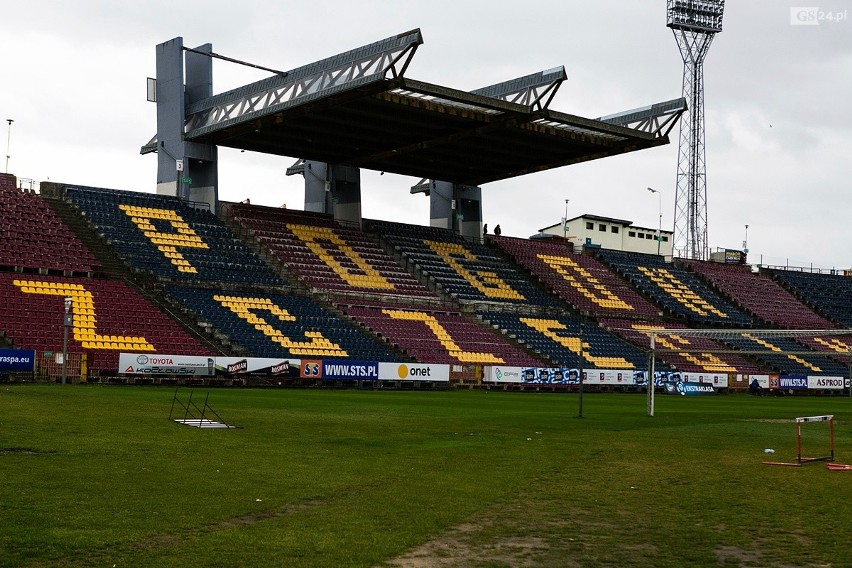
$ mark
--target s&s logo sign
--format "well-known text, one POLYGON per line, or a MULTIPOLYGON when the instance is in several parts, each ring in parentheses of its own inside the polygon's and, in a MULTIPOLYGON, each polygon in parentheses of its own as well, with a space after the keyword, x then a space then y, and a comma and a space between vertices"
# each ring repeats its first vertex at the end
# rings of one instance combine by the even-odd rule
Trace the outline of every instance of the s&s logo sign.
POLYGON ((323 365, 321 360, 302 360, 300 371, 300 378, 312 378, 310 379, 322 378, 323 374, 323 365))

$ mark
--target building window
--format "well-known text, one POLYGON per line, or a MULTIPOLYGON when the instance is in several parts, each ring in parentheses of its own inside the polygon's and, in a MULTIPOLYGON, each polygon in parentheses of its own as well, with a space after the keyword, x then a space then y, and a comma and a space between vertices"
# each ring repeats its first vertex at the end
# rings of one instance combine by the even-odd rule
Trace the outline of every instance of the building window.
POLYGON ((639 233, 638 236, 638 238, 643 239, 645 238, 645 234, 643 233, 639 233))
POLYGON ((668 242, 669 239, 668 236, 662 236, 661 239, 664 242, 668 242))
POLYGON ((634 231, 629 231, 628 235, 630 236, 628 237, 636 237, 636 232, 634 231))
POLYGON ((617 226, 612 226, 611 228, 611 232, 615 234, 619 233, 619 227, 617 226))
POLYGON ((599 224, 598 226, 598 230, 601 232, 605 232, 606 230, 606 225, 604 224, 599 224))
POLYGON ((593 230, 594 228, 594 224, 591 222, 586 222, 586 229, 589 230, 593 230))

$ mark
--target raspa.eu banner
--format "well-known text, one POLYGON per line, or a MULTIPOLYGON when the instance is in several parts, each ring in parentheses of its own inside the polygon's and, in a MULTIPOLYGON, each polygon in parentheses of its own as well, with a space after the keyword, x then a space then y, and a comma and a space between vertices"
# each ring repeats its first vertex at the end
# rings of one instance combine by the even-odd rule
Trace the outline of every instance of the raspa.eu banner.
POLYGON ((31 350, 0 349, 0 372, 32 372, 34 369, 35 355, 35 351, 31 350))

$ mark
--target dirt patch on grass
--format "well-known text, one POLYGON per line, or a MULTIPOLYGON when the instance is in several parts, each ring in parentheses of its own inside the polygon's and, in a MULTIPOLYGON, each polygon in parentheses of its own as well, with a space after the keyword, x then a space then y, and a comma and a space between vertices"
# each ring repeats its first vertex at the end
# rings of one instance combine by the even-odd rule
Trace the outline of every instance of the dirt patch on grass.
MULTIPOLYGON (((470 533, 482 532, 482 528, 471 530, 469 524, 467 532, 449 533, 422 545, 382 565, 397 568, 457 568, 477 566, 501 566, 527 568, 542 566, 539 560, 550 551, 550 544, 543 538, 532 536, 518 536, 503 538, 484 544, 476 544, 469 539, 470 533)), ((567 567, 580 566, 569 562, 560 565, 567 567)))
POLYGON ((795 564, 767 559, 761 548, 762 544, 759 538, 753 544, 751 548, 747 549, 737 546, 717 546, 715 550, 716 558, 720 566, 735 566, 739 568, 762 568, 768 566, 775 568, 832 568, 833 564, 812 563, 802 564, 795 564))
POLYGON ((746 550, 737 546, 718 546, 715 551, 716 558, 721 566, 736 566, 741 568, 762 566, 761 560, 762 556, 759 552, 751 550, 746 550))
POLYGON ((11 455, 35 455, 41 453, 40 451, 32 448, 14 447, 10 448, 0 448, 0 456, 11 455))
MULTIPOLYGON (((532 503, 526 508, 517 508, 516 515, 508 514, 505 508, 501 507, 486 511, 427 542, 379 565, 383 568, 470 568, 481 567, 534 568, 555 566, 574 568, 593 562, 605 561, 599 557, 599 544, 619 532, 615 524, 599 519, 585 511, 574 509, 546 512, 532 503)), ((656 548, 651 544, 638 546, 626 553, 639 558, 647 558, 656 552, 656 548)))

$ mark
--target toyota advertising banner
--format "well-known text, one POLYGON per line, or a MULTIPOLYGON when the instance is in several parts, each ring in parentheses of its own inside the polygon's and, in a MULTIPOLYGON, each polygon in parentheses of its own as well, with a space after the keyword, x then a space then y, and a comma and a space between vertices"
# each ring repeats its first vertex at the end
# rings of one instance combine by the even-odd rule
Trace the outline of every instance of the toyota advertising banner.
POLYGON ((9 349, 0 349, 0 372, 33 372, 35 363, 35 351, 31 350, 9 349))
POLYGON ((445 382, 449 382, 449 364, 428 364, 406 363, 379 363, 379 380, 411 380, 445 382))
POLYGON ((127 353, 121 353, 119 357, 119 372, 125 374, 156 375, 185 376, 215 376, 215 357, 177 355, 154 355, 127 353))

